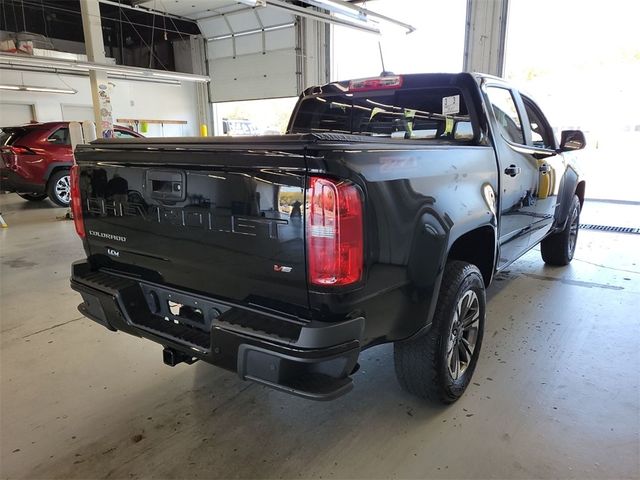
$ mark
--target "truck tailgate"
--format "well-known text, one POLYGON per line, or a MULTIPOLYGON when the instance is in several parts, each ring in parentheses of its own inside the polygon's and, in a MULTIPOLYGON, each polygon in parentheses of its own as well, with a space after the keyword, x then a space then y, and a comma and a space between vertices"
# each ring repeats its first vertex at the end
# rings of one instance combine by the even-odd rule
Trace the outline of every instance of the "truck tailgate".
POLYGON ((258 138, 246 148, 246 141, 199 144, 171 144, 147 141, 96 143, 76 149, 86 233, 85 247, 93 268, 108 269, 145 280, 209 295, 232 302, 277 309, 303 318, 308 310, 304 233, 304 194, 306 170, 303 140, 294 138, 277 145, 258 145, 258 138))

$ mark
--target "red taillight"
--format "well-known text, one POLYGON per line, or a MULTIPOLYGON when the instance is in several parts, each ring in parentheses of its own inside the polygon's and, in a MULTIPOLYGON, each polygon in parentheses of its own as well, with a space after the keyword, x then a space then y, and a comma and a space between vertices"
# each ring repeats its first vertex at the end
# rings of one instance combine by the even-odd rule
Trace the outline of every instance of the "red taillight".
POLYGON ((35 155, 35 152, 27 147, 17 146, 4 146, 6 147, 2 147, 2 152, 5 153, 16 155, 21 155, 25 154, 30 155, 35 155))
POLYGON ((349 86, 349 91, 353 92, 362 91, 392 89, 401 88, 403 81, 403 76, 392 76, 369 78, 354 80, 350 81, 349 86))
POLYGON ((75 228, 77 233, 81 238, 85 238, 85 229, 83 220, 83 216, 81 198, 80 184, 79 169, 79 165, 73 165, 70 174, 71 192, 70 190, 71 200, 70 204, 73 216, 75 228))
POLYGON ((363 271, 363 226, 362 199, 358 187, 348 182, 319 177, 310 177, 307 195, 306 224, 308 267, 310 284, 324 286, 342 286, 352 284, 361 280, 363 271))

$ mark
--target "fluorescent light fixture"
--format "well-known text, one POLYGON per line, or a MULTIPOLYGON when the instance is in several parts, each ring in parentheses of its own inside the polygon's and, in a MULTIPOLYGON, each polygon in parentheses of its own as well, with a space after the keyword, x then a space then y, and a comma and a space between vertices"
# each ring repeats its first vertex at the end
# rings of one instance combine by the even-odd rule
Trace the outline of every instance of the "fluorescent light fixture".
POLYGON ((29 86, 25 86, 23 90, 34 92, 60 93, 67 94, 74 94, 78 92, 73 89, 66 88, 44 87, 29 86))
POLYGON ((7 90, 19 91, 40 92, 54 93, 73 94, 77 93, 77 91, 73 89, 67 88, 47 87, 16 85, 0 85, 0 89, 7 90))
POLYGON ((405 29, 409 34, 416 30, 413 26, 389 17, 364 8, 359 7, 343 0, 301 0, 305 3, 323 9, 327 10, 334 14, 345 16, 361 22, 370 23, 373 18, 405 29))
POLYGON ((267 3, 266 0, 237 0, 240 4, 246 5, 250 7, 265 7, 267 3))
POLYGON ((68 69, 85 72, 94 70, 107 72, 107 74, 124 75, 148 79, 160 78, 196 82, 209 82, 210 78, 208 76, 143 68, 104 64, 89 62, 59 59, 48 57, 4 53, 0 53, 0 65, 25 66, 33 66, 47 68, 57 68, 68 69))
POLYGON ((358 30, 376 34, 380 34, 380 30, 367 21, 353 21, 333 16, 313 9, 301 7, 291 3, 281 0, 268 0, 268 5, 287 11, 295 15, 320 21, 326 23, 334 24, 356 29, 358 30))
POLYGON ((306 3, 316 7, 328 10, 332 13, 338 13, 362 21, 367 21, 367 15, 365 11, 357 7, 346 2, 336 2, 329 0, 302 0, 306 3))

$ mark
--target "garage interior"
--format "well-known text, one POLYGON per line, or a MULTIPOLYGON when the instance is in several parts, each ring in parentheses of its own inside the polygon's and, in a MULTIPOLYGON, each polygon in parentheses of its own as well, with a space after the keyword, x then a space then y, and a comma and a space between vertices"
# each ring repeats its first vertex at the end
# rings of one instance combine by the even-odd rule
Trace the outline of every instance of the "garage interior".
POLYGON ((363 351, 353 392, 330 402, 313 402, 241 380, 235 374, 202 362, 170 368, 162 363, 160 346, 122 333, 109 333, 77 312, 80 296, 69 288, 70 263, 86 256, 66 210, 49 201, 26 201, 14 193, 0 194, 0 330, 0 477, 13 478, 640 478, 640 196, 636 184, 639 177, 640 101, 636 91, 640 70, 640 43, 632 31, 640 10, 632 1, 587 4, 572 0, 563 5, 496 0, 343 2, 338 0, 0 0, 0 128, 36 122, 100 121, 99 83, 108 82, 112 122, 147 137, 284 133, 289 112, 304 89, 336 80, 380 75, 380 71, 477 71, 507 78, 536 95, 558 129, 585 129, 589 146, 577 161, 588 185, 575 258, 568 267, 545 267, 537 247, 499 274, 487 291, 487 324, 480 359, 471 384, 462 399, 447 407, 431 405, 402 391, 394 375, 392 344, 363 351), (606 38, 590 39, 592 32, 612 19, 606 38), (531 28, 538 18, 548 19, 548 29, 531 28), (575 42, 563 40, 562 28, 574 34, 575 42), (565 25, 575 8, 584 14, 565 25))

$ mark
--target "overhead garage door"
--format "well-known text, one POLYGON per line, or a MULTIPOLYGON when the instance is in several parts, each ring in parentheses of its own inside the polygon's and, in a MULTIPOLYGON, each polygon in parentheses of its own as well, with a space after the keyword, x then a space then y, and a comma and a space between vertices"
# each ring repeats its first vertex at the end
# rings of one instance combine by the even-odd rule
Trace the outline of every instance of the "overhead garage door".
POLYGON ((0 127, 4 126, 5 127, 19 125, 31 122, 34 118, 33 106, 26 104, 0 103, 0 127))
POLYGON ((78 105, 61 105, 62 109, 62 116, 64 121, 94 121, 94 112, 92 106, 78 105))
POLYGON ((294 96, 298 94, 298 74, 296 51, 296 30, 293 15, 270 8, 262 8, 229 13, 198 21, 200 28, 208 39, 208 54, 209 70, 212 80, 210 84, 211 98, 213 102, 294 96))

